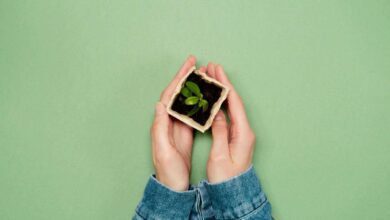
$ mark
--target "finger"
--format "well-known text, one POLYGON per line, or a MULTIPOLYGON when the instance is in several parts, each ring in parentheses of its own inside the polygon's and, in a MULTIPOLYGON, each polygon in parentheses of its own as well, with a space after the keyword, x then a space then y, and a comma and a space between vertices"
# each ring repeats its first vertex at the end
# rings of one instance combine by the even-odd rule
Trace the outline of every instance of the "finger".
POLYGON ((207 68, 207 72, 210 77, 215 78, 215 64, 211 62, 209 62, 207 68))
POLYGON ((228 125, 224 114, 223 111, 219 110, 213 122, 212 127, 212 133, 213 141, 211 150, 210 155, 214 157, 219 156, 223 157, 227 155, 228 155, 229 151, 228 142, 228 125))
POLYGON ((200 72, 206 73, 207 69, 207 67, 203 66, 202 66, 199 68, 200 72))
POLYGON ((182 66, 181 68, 175 76, 174 78, 164 91, 162 93, 160 98, 161 102, 165 105, 167 105, 173 92, 175 89, 179 81, 189 70, 192 67, 196 64, 196 59, 194 56, 190 55, 182 66))
POLYGON ((156 150, 163 150, 169 148, 170 148, 171 144, 169 136, 170 119, 165 107, 164 106, 161 102, 158 102, 155 107, 155 116, 153 124, 151 130, 152 145, 155 151, 156 150))
POLYGON ((216 65, 215 72, 216 79, 229 88, 230 90, 228 94, 227 100, 229 117, 231 121, 232 125, 238 126, 239 129, 248 128, 249 128, 249 124, 247 118, 244 106, 242 100, 227 77, 222 66, 220 65, 216 65))
POLYGON ((190 161, 191 156, 192 152, 193 136, 193 130, 192 128, 177 120, 176 119, 173 123, 173 133, 174 145, 180 154, 186 157, 187 161, 190 161))

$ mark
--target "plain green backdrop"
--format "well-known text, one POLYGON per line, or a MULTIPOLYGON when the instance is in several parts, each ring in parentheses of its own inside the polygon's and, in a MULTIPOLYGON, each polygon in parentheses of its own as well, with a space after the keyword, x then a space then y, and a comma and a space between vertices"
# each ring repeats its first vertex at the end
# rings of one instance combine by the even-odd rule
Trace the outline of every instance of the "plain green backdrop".
MULTIPOLYGON (((145 184, 152 171, 149 131, 153 115, 153 108, 160 94, 189 54, 198 56, 198 67, 212 61, 223 64, 227 73, 243 98, 251 124, 257 135, 254 165, 273 207, 275 219, 292 220, 365 219, 390 220, 390 1, 335 1, 119 1, 97 0, 46 1, 0 0, 0 220, 130 219, 142 195, 145 184)), ((192 184, 205 177, 205 167, 211 142, 210 132, 204 135, 196 134, 193 156, 192 184)))

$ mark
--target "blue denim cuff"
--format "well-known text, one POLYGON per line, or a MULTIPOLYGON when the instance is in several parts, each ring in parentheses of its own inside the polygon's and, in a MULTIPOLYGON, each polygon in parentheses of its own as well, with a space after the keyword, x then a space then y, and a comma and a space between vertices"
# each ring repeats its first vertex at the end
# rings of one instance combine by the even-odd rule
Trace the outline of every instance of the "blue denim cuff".
POLYGON ((267 204, 267 199, 261 187, 260 182, 258 178, 252 165, 243 173, 220 183, 213 184, 208 182, 206 182, 205 186, 209 194, 216 219, 238 219, 244 216, 248 215, 265 204, 267 204))
POLYGON ((144 191, 144 196, 139 204, 136 209, 136 214, 140 216, 143 219, 186 219, 189 217, 192 207, 195 202, 196 198, 196 194, 195 190, 191 189, 187 191, 183 192, 179 192, 169 188, 161 183, 152 175, 149 179, 144 191))

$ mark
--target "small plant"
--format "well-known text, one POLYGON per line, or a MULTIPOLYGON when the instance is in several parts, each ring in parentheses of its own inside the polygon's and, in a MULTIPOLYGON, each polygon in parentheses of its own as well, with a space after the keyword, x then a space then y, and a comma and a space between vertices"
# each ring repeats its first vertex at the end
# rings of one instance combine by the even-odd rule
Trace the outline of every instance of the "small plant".
POLYGON ((203 95, 200 90, 199 86, 195 83, 191 81, 186 81, 185 86, 181 89, 180 93, 186 98, 184 102, 186 105, 191 106, 195 106, 186 115, 191 116, 198 112, 201 108, 204 113, 208 108, 209 104, 207 100, 203 98, 203 95))
POLYGON ((229 88, 215 79, 210 77, 205 73, 196 69, 195 65, 188 70, 185 76, 181 79, 171 97, 167 106, 167 112, 173 117, 193 128, 194 128, 203 133, 210 128, 217 113, 229 93, 229 88))

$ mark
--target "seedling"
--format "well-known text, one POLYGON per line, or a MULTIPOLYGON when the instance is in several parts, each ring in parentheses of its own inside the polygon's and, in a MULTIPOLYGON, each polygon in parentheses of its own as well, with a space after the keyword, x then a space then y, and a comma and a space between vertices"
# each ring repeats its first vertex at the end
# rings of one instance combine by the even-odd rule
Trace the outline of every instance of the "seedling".
POLYGON ((203 95, 200 90, 199 86, 195 83, 191 81, 186 81, 185 86, 181 89, 180 93, 187 98, 184 101, 185 105, 191 106, 195 106, 186 115, 191 116, 198 112, 201 108, 203 113, 204 112, 208 109, 209 104, 207 100, 203 98, 203 95))
POLYGON ((186 124, 202 132, 202 133, 209 129, 215 117, 223 102, 227 97, 229 89, 218 81, 210 77, 205 73, 198 70, 194 67, 191 67, 178 83, 167 106, 167 112, 172 116, 186 124))

